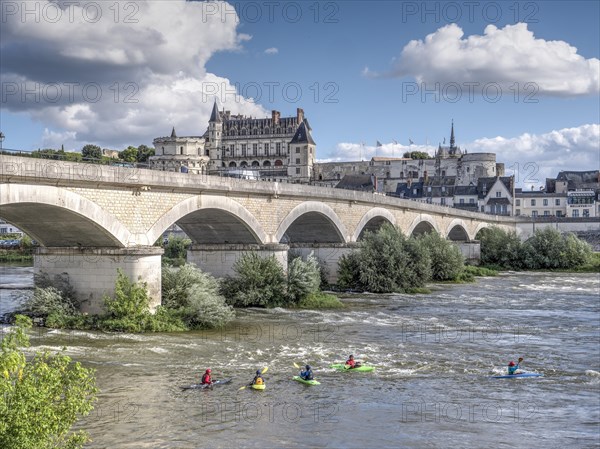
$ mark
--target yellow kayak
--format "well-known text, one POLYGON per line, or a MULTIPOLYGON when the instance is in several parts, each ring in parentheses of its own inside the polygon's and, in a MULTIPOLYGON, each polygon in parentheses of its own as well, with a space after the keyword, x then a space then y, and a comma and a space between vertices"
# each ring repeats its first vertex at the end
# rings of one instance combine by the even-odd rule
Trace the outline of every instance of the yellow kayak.
POLYGON ((250 386, 256 390, 265 390, 266 386, 266 384, 254 384, 250 386))

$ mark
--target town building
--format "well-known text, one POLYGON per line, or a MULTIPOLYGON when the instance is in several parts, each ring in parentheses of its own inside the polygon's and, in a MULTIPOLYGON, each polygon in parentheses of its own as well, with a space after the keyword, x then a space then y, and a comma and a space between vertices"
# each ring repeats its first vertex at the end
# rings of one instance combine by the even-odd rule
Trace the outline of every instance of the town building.
POLYGON ((24 233, 20 229, 13 225, 5 221, 1 220, 0 221, 0 234, 17 234, 22 236, 24 233))

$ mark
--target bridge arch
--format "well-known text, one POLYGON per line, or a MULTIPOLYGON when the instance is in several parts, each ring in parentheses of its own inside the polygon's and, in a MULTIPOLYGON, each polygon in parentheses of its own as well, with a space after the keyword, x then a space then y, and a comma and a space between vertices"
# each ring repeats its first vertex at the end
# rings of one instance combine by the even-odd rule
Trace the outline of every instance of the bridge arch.
POLYGON ((396 218, 389 210, 379 207, 375 207, 364 214, 356 228, 352 240, 353 242, 357 242, 363 236, 366 231, 374 231, 378 229, 386 222, 396 226, 396 218))
POLYGON ((434 218, 434 217, 428 214, 419 214, 413 221, 407 232, 407 236, 415 236, 435 231, 441 234, 439 227, 434 218))
POLYGON ((483 222, 477 226, 473 235, 473 238, 477 240, 478 240, 478 236, 482 230, 487 228, 491 227, 491 225, 487 223, 483 222))
POLYGON ((461 219, 453 219, 447 227, 446 232, 446 238, 449 240, 466 242, 470 241, 470 237, 467 231, 468 227, 465 222, 461 219))
POLYGON ((329 206, 321 202, 312 201, 308 201, 300 204, 290 211, 281 223, 276 231, 275 238, 276 243, 317 243, 346 243, 348 239, 348 234, 344 225, 333 209, 329 206))
POLYGON ((258 220, 245 208, 240 204, 229 198, 221 196, 205 195, 199 195, 187 199, 177 204, 157 220, 147 234, 150 245, 154 242, 173 224, 177 223, 195 243, 220 243, 263 244, 267 242, 267 236, 258 220))
POLYGON ((52 247, 125 247, 137 245, 133 235, 118 219, 95 203, 84 197, 66 189, 52 186, 35 186, 16 184, 0 184, 0 217, 12 223, 45 246, 52 247))

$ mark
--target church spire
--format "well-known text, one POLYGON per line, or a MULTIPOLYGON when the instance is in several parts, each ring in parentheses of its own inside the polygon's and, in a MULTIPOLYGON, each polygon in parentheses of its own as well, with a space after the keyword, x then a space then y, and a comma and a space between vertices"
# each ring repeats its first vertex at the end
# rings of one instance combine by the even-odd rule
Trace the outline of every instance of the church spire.
POLYGON ((452 122, 451 130, 450 143, 450 149, 454 149, 455 147, 455 138, 454 134, 453 119, 452 122))
POLYGON ((218 110, 216 99, 215 100, 211 116, 209 121, 212 122, 219 123, 222 121, 221 118, 220 114, 218 110))
POLYGON ((171 138, 176 138, 177 136, 175 130, 175 128, 173 127, 171 135, 171 138))

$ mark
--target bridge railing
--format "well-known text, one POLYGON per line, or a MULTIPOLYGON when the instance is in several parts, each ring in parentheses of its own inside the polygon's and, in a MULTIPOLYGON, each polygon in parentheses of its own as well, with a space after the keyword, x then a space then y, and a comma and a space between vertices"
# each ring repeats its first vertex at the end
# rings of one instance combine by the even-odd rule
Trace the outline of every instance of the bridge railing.
POLYGON ((37 159, 60 160, 60 161, 86 163, 102 165, 116 166, 130 168, 150 168, 149 163, 135 162, 127 162, 122 160, 106 157, 100 159, 84 157, 81 153, 72 152, 58 153, 52 153, 42 150, 24 151, 26 150, 7 149, 3 148, 0 152, 3 155, 26 157, 37 159))

